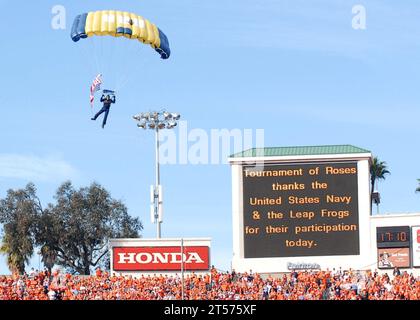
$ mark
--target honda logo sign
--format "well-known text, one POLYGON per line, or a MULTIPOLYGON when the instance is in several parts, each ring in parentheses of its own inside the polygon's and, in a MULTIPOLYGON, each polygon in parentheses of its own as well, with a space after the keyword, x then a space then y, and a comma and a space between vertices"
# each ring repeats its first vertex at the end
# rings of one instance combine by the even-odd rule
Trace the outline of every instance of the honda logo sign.
POLYGON ((165 247, 113 247, 113 267, 114 271, 181 271, 181 264, 183 264, 183 269, 186 271, 210 270, 209 259, 209 247, 205 246, 185 246, 183 249, 183 253, 181 253, 181 247, 177 246, 169 246, 165 247))

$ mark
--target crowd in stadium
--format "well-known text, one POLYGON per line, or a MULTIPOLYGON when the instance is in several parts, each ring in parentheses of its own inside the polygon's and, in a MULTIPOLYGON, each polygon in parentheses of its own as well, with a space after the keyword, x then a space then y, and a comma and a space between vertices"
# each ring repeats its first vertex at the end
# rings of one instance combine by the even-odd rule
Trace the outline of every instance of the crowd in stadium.
POLYGON ((420 278, 396 269, 389 275, 371 271, 361 272, 336 270, 326 271, 294 271, 278 277, 263 277, 251 271, 247 273, 221 272, 213 268, 210 274, 206 275, 191 274, 185 276, 183 282, 180 275, 172 276, 163 275, 134 277, 111 275, 98 269, 93 276, 75 276, 57 271, 51 274, 47 271, 40 272, 33 270, 28 274, 18 276, 0 276, 0 300, 175 300, 181 300, 184 294, 184 299, 199 300, 203 299, 210 300, 391 300, 420 300, 420 278), (182 291, 182 281, 185 285, 182 291))

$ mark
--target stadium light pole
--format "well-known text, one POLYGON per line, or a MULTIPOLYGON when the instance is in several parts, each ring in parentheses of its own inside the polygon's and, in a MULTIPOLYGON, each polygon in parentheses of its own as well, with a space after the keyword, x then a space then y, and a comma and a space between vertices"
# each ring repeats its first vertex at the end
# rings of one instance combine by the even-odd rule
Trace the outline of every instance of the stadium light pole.
POLYGON ((181 242, 181 299, 183 300, 185 299, 184 292, 184 285, 185 287, 184 280, 184 240, 182 237, 181 242))
POLYGON ((157 239, 161 239, 161 224, 163 221, 162 217, 163 213, 163 200, 162 187, 160 184, 160 175, 159 152, 160 145, 159 136, 159 131, 165 129, 172 129, 176 127, 181 116, 177 113, 172 113, 165 111, 156 111, 137 114, 132 118, 137 122, 137 126, 145 130, 150 129, 155 131, 155 151, 156 155, 155 160, 155 185, 151 187, 151 217, 152 223, 156 223, 157 227, 157 239))

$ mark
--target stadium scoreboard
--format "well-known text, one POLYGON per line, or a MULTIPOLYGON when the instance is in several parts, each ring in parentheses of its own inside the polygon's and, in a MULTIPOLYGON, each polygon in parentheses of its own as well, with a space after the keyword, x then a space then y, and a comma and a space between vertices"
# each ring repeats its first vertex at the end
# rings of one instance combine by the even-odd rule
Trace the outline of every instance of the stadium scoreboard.
POLYGON ((391 226, 389 227, 377 227, 377 248, 399 248, 410 247, 410 226, 391 226))
POLYGON ((244 258, 263 258, 344 255, 358 255, 360 251, 359 244, 358 176, 358 170, 357 161, 338 162, 328 162, 271 164, 260 167, 243 165, 242 169, 243 193, 243 236, 244 258))
POLYGON ((409 268, 411 263, 411 233, 410 226, 385 226, 376 228, 377 251, 378 267, 380 269, 390 269, 395 267, 404 268, 409 268))

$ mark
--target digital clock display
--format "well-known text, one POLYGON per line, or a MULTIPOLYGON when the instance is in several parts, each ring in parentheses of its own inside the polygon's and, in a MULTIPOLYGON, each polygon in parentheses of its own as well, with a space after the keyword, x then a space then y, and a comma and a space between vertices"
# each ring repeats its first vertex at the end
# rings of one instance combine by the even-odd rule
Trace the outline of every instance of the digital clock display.
POLYGON ((390 227, 377 227, 377 248, 394 248, 398 247, 401 248, 410 246, 410 226, 394 226, 390 227))

